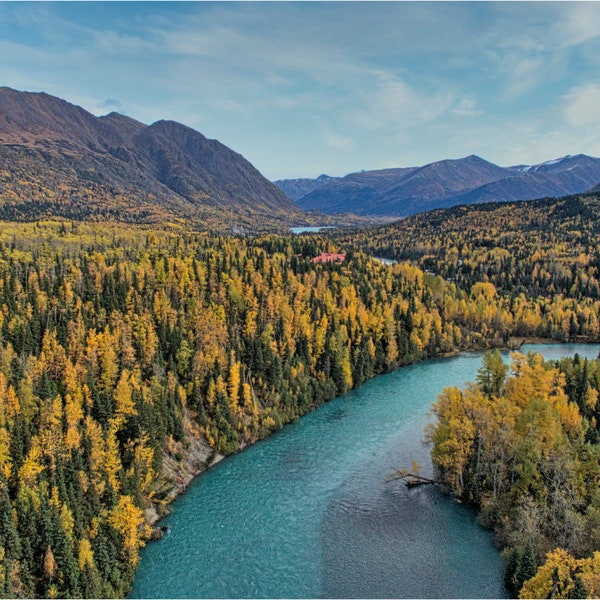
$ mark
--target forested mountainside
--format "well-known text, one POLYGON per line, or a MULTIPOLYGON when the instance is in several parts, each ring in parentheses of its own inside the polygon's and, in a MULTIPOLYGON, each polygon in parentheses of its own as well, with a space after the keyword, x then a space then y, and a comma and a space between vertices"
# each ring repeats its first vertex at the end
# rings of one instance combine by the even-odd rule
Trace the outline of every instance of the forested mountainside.
POLYGON ((476 282, 490 282, 503 296, 516 297, 522 294, 532 297, 596 298, 600 297, 599 277, 600 255, 598 244, 600 233, 600 195, 589 194, 556 199, 545 199, 528 202, 500 203, 456 207, 407 218, 390 225, 353 231, 339 231, 334 238, 340 243, 354 244, 372 255, 409 262, 454 282, 463 289, 470 289, 476 282))
POLYGON ((262 230, 279 227, 301 219, 302 213, 277 187, 267 180, 245 159, 216 140, 211 140, 190 128, 172 121, 159 121, 149 126, 117 113, 96 117, 79 107, 44 93, 19 92, 8 88, 0 88, 0 219, 27 220, 56 216, 77 219, 115 219, 137 223, 173 221, 191 223, 197 228, 223 231, 246 227, 262 230))
POLYGON ((154 505, 160 512, 172 486, 173 466, 185 460, 186 447, 203 438, 215 452, 227 454, 261 438, 328 399, 394 367, 429 356, 506 343, 512 335, 541 335, 563 340, 576 333, 598 341, 600 301, 592 299, 502 297, 487 283, 476 283, 469 291, 407 264, 387 266, 349 249, 339 263, 312 261, 322 253, 346 249, 318 236, 229 238, 112 224, 40 222, 28 224, 4 223, 0 231, 0 390, 6 400, 0 407, 0 594, 9 597, 58 596, 121 597, 131 585, 140 547, 150 533, 144 522, 144 510, 154 505))
MULTIPOLYGON (((586 192, 600 182, 600 159, 584 155, 568 156, 537 165, 525 166, 500 167, 477 156, 472 155, 458 160, 442 160, 424 166, 359 172, 325 182, 313 180, 314 190, 305 179, 302 187, 308 192, 297 199, 294 187, 294 199, 298 206, 306 210, 319 210, 326 213, 351 212, 365 216, 391 216, 402 217, 435 209, 463 204, 476 204, 486 202, 526 200, 545 197, 559 197, 571 194, 586 192)), ((276 183, 283 191, 296 180, 285 180, 276 183)))
POLYGON ((442 393, 432 409, 437 419, 430 432, 433 461, 442 480, 457 497, 480 508, 482 522, 495 530, 507 563, 506 581, 509 591, 521 598, 597 598, 600 594, 600 408, 598 398, 600 387, 600 361, 583 359, 577 356, 554 363, 544 362, 541 356, 513 354, 510 378, 498 352, 486 354, 475 385, 463 389, 449 388, 442 393))

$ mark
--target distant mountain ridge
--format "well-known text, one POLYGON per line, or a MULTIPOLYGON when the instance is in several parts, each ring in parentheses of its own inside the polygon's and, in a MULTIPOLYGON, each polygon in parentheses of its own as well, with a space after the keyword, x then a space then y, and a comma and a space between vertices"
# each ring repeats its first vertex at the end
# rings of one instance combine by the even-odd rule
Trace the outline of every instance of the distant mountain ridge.
MULTIPOLYGON (((294 199, 297 205, 304 210, 318 210, 326 213, 351 212, 364 216, 393 216, 402 217, 438 208, 448 207, 460 204, 476 204, 484 202, 527 200, 545 197, 559 197, 588 191, 600 182, 600 159, 580 154, 573 156, 567 156, 536 165, 521 165, 509 167, 501 167, 474 155, 455 160, 442 160, 419 167, 413 167, 359 172, 322 182, 303 196, 294 199)), ((284 191, 290 180, 274 182, 284 191)), ((310 189, 309 180, 303 180, 306 189, 310 189)))
POLYGON ((95 218, 109 217, 142 222, 170 219, 195 222, 207 226, 228 221, 233 226, 286 221, 302 214, 292 201, 238 153, 190 128, 172 121, 159 121, 149 126, 116 112, 98 117, 66 101, 44 93, 21 92, 5 87, 0 89, 0 218, 36 218, 48 216, 95 218))
POLYGON ((295 201, 312 192, 340 178, 336 177, 331 177, 325 174, 323 174, 315 179, 309 178, 290 179, 274 181, 273 183, 280 189, 290 198, 295 201))

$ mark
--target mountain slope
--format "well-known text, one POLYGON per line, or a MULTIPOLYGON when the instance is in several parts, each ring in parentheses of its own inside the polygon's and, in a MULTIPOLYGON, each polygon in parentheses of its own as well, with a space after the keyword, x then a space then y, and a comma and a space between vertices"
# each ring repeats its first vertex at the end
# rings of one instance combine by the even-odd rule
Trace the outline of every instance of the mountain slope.
POLYGON ((557 197, 586 191, 600 180, 600 159, 582 155, 564 157, 534 166, 518 166, 503 168, 473 155, 459 160, 443 160, 417 168, 399 169, 354 173, 325 185, 297 200, 297 205, 304 209, 315 209, 331 213, 349 211, 362 215, 393 216, 402 217, 441 207, 499 201, 526 200, 542 197, 557 197), (387 173, 387 178, 381 177, 380 173, 387 173))
POLYGON ((398 180, 415 171, 415 168, 400 168, 398 169, 390 169, 367 171, 349 174, 313 191, 297 201, 297 205, 304 210, 319 210, 327 213, 350 212, 361 215, 376 214, 369 211, 370 205, 378 201, 380 196, 380 190, 398 180))
POLYGON ((312 192, 340 178, 336 178, 323 174, 315 179, 307 178, 291 179, 277 180, 273 182, 278 188, 290 198, 295 201, 312 192))
POLYGON ((574 156, 568 156, 541 164, 523 168, 522 172, 517 175, 493 182, 464 194, 455 196, 445 206, 501 201, 531 200, 544 197, 560 197, 588 191, 600 177, 600 160, 582 154, 574 156))
POLYGON ((286 214, 293 209, 293 203, 273 184, 267 180, 245 159, 216 140, 210 140, 193 129, 172 121, 159 121, 137 133, 134 138, 137 147, 143 150, 145 155, 151 162, 152 169, 157 179, 170 189, 193 203, 202 202, 215 206, 227 206, 232 208, 276 214, 286 214))
POLYGON ((51 95, 15 91, 9 88, 0 88, 0 217, 17 219, 42 217, 51 215, 72 218, 107 217, 133 221, 184 220, 201 227, 248 226, 270 227, 301 214, 290 199, 264 177, 245 159, 216 140, 211 140, 190 128, 175 122, 161 121, 149 126, 117 113, 96 117, 83 109, 51 95))
POLYGON ((0 90, 0 141, 5 144, 34 144, 41 141, 49 142, 56 140, 64 141, 81 146, 97 146, 122 145, 126 143, 125 137, 120 134, 118 128, 108 120, 98 118, 79 107, 45 93, 36 93, 20 92, 3 86, 0 90))
POLYGON ((439 202, 457 193, 507 177, 507 171, 477 156, 473 155, 457 160, 446 160, 437 162, 424 166, 405 177, 398 183, 388 186, 382 190, 382 198, 373 208, 379 214, 388 214, 392 211, 401 214, 410 214, 424 211, 439 205, 439 202))

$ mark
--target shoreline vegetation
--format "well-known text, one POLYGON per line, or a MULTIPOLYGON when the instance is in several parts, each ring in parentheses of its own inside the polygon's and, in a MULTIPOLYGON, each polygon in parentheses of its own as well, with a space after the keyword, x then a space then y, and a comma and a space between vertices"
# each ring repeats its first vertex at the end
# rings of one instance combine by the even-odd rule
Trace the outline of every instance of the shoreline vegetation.
POLYGON ((427 435, 432 445, 432 459, 438 481, 454 497, 477 508, 482 525, 493 530, 506 563, 505 583, 514 598, 584 598, 600 596, 600 545, 598 511, 600 504, 600 405, 600 359, 583 359, 579 355, 554 361, 544 361, 542 355, 513 353, 510 373, 497 350, 485 352, 476 382, 464 389, 446 388, 432 407, 436 422, 428 426, 427 435))
MULTIPOLYGON (((178 453, 182 457, 180 461, 174 460, 172 455, 164 455, 163 474, 165 478, 162 489, 166 500, 160 505, 160 513, 155 505, 145 510, 145 518, 149 525, 156 525, 163 518, 169 514, 168 505, 177 499, 177 497, 185 492, 188 485, 197 477, 223 460, 227 455, 214 452, 203 439, 199 438, 193 428, 186 428, 187 451, 181 443, 178 453)), ((560 343, 550 338, 535 337, 527 338, 510 338, 506 346, 496 348, 497 350, 513 352, 521 349, 524 345, 549 344, 560 343)), ((430 480, 420 475, 418 468, 414 468, 410 471, 400 470, 390 475, 390 480, 403 478, 408 486, 433 483, 440 484, 439 480, 430 480)), ((455 356, 462 353, 483 352, 483 348, 473 348, 454 351, 427 358, 445 358, 455 356)), ((562 343, 593 344, 600 343, 580 335, 577 340, 562 343)), ((153 540, 162 538, 162 528, 156 527, 152 535, 153 540)), ((241 452, 252 443, 239 448, 236 452, 241 452)))
POLYGON ((521 291, 509 294, 488 281, 477 281, 468 289, 405 262, 387 266, 348 246, 343 264, 315 264, 312 257, 341 251, 327 236, 222 237, 111 223, 37 222, 22 224, 4 223, 0 235, 0 390, 7 399, 0 414, 0 594, 9 597, 61 596, 124 597, 133 580, 141 546, 154 535, 152 526, 170 502, 206 464, 246 447, 324 403, 377 375, 428 358, 510 345, 514 339, 547 338, 556 341, 600 340, 600 300, 562 295, 529 297, 521 291))
MULTIPOLYGON (((227 455, 214 452, 203 438, 198 438, 198 430, 191 425, 191 415, 188 415, 184 424, 185 438, 188 442, 187 447, 181 443, 173 455, 165 454, 163 468, 166 480, 163 484, 164 495, 169 500, 162 505, 164 509, 179 496, 185 492, 189 484, 197 477, 223 460, 227 455), (182 457, 179 461, 175 459, 174 454, 182 457)), ((527 338, 523 337, 510 338, 505 346, 496 347, 497 350, 511 352, 518 351, 525 345, 538 345, 562 343, 591 344, 598 344, 600 341, 591 339, 585 336, 579 336, 577 340, 571 340, 567 342, 558 342, 550 338, 536 337, 527 338)), ((485 352, 485 348, 473 348, 469 349, 459 349, 442 354, 421 359, 426 360, 430 358, 447 358, 464 353, 485 352)), ((160 514, 153 505, 148 511, 146 519, 150 525, 154 525, 161 519, 169 514, 168 509, 160 514)), ((402 474, 398 470, 398 478, 411 477, 420 478, 418 472, 402 474)), ((235 453, 242 451, 252 444, 247 444, 238 449, 235 453)), ((408 366, 415 363, 408 363, 397 367, 408 366)), ((160 530, 155 533, 160 537, 160 530)))

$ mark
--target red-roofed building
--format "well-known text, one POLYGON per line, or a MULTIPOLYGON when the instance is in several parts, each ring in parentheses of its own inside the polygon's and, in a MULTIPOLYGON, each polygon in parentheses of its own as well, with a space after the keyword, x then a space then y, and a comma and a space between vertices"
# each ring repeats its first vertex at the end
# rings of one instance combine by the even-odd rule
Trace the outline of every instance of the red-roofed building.
POLYGON ((341 264, 345 259, 346 255, 342 253, 322 253, 318 256, 312 258, 312 263, 332 263, 341 264))

